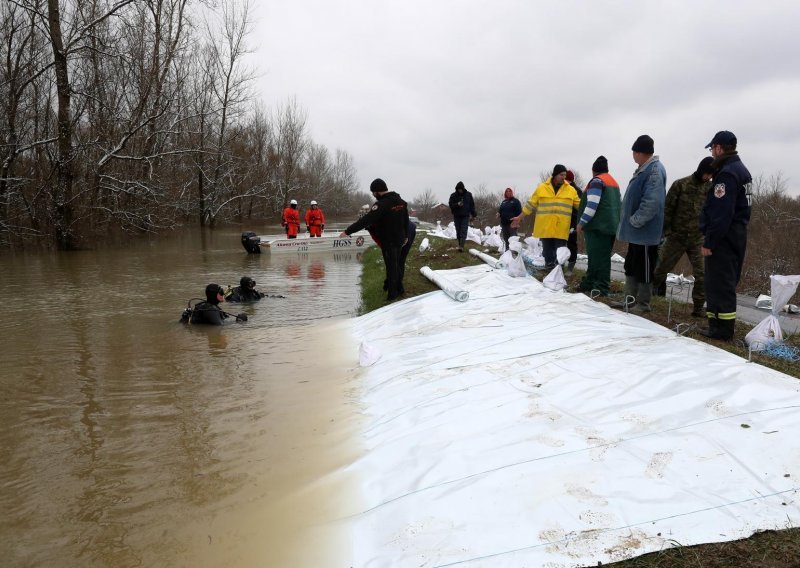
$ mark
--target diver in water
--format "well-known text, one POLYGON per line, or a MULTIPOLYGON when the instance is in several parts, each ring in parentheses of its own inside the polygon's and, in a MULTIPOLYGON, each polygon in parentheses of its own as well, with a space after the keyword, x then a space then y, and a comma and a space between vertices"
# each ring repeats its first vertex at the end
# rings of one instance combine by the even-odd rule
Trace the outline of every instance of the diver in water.
POLYGON ((233 316, 220 309, 219 304, 224 301, 224 289, 218 284, 212 283, 207 286, 205 290, 206 300, 192 306, 190 301, 190 306, 182 313, 181 322, 195 324, 223 325, 225 318, 234 317, 236 321, 247 321, 247 314, 240 314, 233 316))
POLYGON ((251 302, 258 301, 265 296, 265 294, 255 289, 256 281, 246 275, 240 279, 240 285, 233 288, 225 297, 226 302, 251 302))

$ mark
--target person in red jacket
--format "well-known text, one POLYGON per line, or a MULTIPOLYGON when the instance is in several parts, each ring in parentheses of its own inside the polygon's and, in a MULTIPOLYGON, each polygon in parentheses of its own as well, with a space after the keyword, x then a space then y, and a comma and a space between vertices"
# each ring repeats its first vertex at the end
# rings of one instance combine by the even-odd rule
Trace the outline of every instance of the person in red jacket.
POLYGON ((288 239, 296 239, 299 231, 300 223, 300 215, 297 206, 297 200, 292 199, 288 207, 283 210, 282 225, 284 228, 288 239))
POLYGON ((307 231, 310 233, 310 237, 321 237, 325 224, 325 218, 323 213, 316 201, 312 200, 310 203, 310 209, 307 210, 305 214, 305 222, 307 231))

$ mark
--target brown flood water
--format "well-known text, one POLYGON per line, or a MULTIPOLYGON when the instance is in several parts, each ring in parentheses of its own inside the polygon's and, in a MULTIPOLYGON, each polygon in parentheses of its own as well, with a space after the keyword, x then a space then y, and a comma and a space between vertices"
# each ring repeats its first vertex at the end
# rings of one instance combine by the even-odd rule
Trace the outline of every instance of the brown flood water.
POLYGON ((118 250, 0 256, 0 278, 5 299, 5 344, 0 356, 0 557, 4 566, 170 566, 350 566, 346 517, 358 510, 356 482, 346 468, 358 454, 356 385, 357 347, 341 329, 343 320, 357 313, 361 265, 356 253, 275 254, 247 255, 240 245, 238 228, 204 235, 192 230, 118 250), (243 274, 254 278, 263 292, 286 295, 246 306, 229 304, 226 311, 248 313, 249 322, 217 328, 183 326, 177 321, 189 298, 201 296, 207 282, 236 285, 243 274))

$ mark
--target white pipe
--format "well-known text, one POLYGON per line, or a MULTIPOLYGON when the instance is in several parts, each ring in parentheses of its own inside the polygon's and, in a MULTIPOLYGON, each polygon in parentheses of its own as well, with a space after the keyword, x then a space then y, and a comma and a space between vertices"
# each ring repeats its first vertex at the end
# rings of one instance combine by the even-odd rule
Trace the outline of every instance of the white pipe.
POLYGON ((420 271, 423 275, 438 286, 444 292, 450 297, 455 300, 461 302, 467 301, 469 298, 469 292, 465 290, 461 290, 451 281, 442 275, 437 273, 427 266, 423 266, 420 271))
POLYGON ((498 259, 497 259, 476 249, 470 249, 469 253, 484 261, 486 263, 493 268, 498 269, 505 268, 505 264, 498 259))

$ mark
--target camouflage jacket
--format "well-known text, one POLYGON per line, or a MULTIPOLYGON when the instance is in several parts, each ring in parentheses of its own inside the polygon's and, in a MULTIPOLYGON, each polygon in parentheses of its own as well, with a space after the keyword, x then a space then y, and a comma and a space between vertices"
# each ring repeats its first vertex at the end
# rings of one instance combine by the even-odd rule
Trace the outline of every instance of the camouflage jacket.
POLYGON ((708 187, 708 182, 699 181, 692 175, 674 181, 665 197, 664 236, 668 238, 677 238, 684 242, 702 242, 702 234, 699 228, 699 216, 704 204, 708 187))

